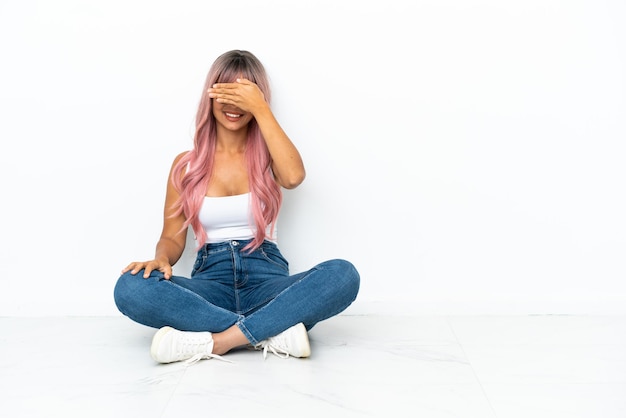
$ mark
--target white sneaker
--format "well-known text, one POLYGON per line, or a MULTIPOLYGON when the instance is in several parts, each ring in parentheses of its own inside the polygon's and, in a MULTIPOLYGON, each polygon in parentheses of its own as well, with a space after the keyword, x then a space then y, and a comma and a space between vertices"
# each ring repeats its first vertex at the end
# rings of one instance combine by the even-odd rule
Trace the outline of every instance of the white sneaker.
POLYGON ((289 356, 301 358, 308 357, 310 356, 310 346, 307 331, 305 327, 301 322, 292 327, 275 336, 262 341, 255 346, 256 349, 262 349, 264 358, 267 358, 267 354, 268 350, 277 356, 283 358, 288 358, 289 356))
POLYGON ((187 364, 192 364, 202 359, 213 358, 218 358, 225 361, 229 361, 216 354, 212 354, 213 344, 212 334, 209 332, 194 332, 180 331, 168 326, 158 330, 153 338, 151 348, 151 355, 154 360, 160 363, 170 363, 185 360, 187 364))

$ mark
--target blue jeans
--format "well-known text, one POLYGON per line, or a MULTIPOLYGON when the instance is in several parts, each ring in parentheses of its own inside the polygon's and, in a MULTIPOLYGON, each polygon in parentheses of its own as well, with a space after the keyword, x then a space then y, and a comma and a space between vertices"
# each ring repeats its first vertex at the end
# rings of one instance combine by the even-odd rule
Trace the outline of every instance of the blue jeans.
POLYGON ((120 276, 114 290, 115 303, 122 313, 138 323, 155 328, 171 326, 179 330, 221 332, 236 324, 252 344, 256 344, 283 331, 300 322, 309 330, 317 323, 343 311, 356 299, 360 283, 360 275, 349 261, 337 259, 324 262, 305 272, 290 276, 288 264, 275 243, 266 240, 258 249, 251 253, 242 250, 249 241, 227 241, 204 245, 198 252, 190 278, 175 276, 166 281, 162 272, 152 271, 149 278, 143 279, 143 271, 133 275, 128 272, 120 276))

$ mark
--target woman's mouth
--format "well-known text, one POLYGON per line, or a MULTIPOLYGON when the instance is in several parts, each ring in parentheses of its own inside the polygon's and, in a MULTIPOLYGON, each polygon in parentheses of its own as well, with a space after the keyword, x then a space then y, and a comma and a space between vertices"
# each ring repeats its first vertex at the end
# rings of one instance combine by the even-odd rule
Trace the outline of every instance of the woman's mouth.
POLYGON ((239 120, 240 117, 241 119, 242 114, 232 113, 228 112, 224 112, 224 113, 226 117, 229 121, 235 121, 239 120))

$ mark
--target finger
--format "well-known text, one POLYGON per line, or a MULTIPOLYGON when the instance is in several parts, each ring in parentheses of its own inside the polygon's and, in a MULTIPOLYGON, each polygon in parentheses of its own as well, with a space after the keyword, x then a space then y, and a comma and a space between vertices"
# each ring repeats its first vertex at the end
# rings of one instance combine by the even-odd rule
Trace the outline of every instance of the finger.
POLYGON ((150 277, 150 273, 152 272, 153 268, 149 265, 145 267, 143 277, 144 278, 146 279, 150 277))
POLYGON ((132 263, 130 263, 127 267, 122 270, 122 274, 126 273, 126 272, 130 271, 132 275, 134 275, 141 269, 140 264, 141 263, 134 262, 132 263))
POLYGON ((216 100, 221 103, 231 103, 232 105, 232 101, 236 96, 237 95, 233 92, 225 92, 218 89, 218 90, 214 89, 210 89, 208 94, 209 98, 215 99, 216 100))
POLYGON ((237 89, 239 85, 239 83, 234 82, 236 83, 217 83, 213 85, 211 89, 214 90, 223 90, 219 92, 222 92, 228 91, 230 90, 237 89))
POLYGON ((171 266, 165 266, 162 271, 164 273, 164 277, 167 281, 168 280, 172 277, 172 270, 171 266))
POLYGON ((217 98, 217 97, 213 99, 219 103, 226 104, 236 104, 233 101, 225 98, 217 98))
POLYGON ((236 90, 216 89, 211 89, 207 92, 210 98, 219 99, 231 98, 232 99, 241 96, 240 92, 236 90))

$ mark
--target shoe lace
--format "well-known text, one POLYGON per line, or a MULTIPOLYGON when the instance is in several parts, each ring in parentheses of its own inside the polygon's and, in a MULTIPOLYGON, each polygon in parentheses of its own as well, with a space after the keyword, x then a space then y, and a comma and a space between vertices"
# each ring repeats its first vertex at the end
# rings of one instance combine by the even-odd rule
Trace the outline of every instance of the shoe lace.
POLYGON ((194 364, 203 359, 210 359, 214 358, 225 362, 234 363, 234 362, 223 357, 219 355, 208 352, 212 347, 212 343, 209 347, 206 342, 200 342, 190 339, 185 341, 185 342, 182 346, 181 353, 197 353, 184 361, 185 366, 190 366, 194 364))
POLYGON ((232 361, 227 359, 222 356, 216 354, 208 353, 199 353, 195 355, 188 359, 184 362, 186 366, 190 366, 194 364, 203 359, 212 359, 212 358, 221 360, 222 361, 230 363, 235 363, 232 361))
POLYGON ((271 351, 275 355, 281 358, 285 359, 289 357, 289 352, 286 347, 286 342, 282 339, 277 336, 260 342, 255 347, 255 349, 262 349, 264 359, 266 359, 268 351, 271 351))

